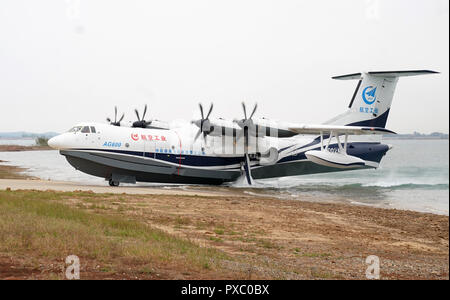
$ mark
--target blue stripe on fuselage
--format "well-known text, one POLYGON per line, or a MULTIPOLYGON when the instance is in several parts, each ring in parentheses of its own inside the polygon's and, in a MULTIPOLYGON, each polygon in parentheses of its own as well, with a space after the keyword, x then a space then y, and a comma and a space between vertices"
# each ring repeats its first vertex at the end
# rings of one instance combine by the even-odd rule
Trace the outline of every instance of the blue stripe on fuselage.
POLYGON ((151 158, 167 162, 176 164, 180 164, 184 166, 201 167, 228 166, 240 164, 243 158, 241 156, 237 157, 220 157, 208 156, 188 155, 168 153, 155 153, 147 152, 133 151, 110 149, 94 149, 83 148, 79 149, 74 149, 72 150, 94 151, 107 152, 111 153, 131 155, 134 156, 151 158))
MULTIPOLYGON (((225 167, 234 165, 238 165, 243 161, 243 156, 231 157, 224 157, 204 156, 163 153, 154 153, 135 151, 131 151, 112 149, 73 149, 73 150, 96 151, 130 155, 134 156, 151 158, 162 161, 189 167, 225 167)), ((350 155, 355 156, 367 161, 380 162, 382 158, 389 149, 387 145, 379 143, 373 143, 357 142, 348 144, 347 153, 350 155)), ((305 152, 299 152, 299 153, 285 157, 278 161, 277 163, 282 163, 302 160, 306 160, 305 152)), ((302 149, 318 143, 313 142, 297 149, 302 149)), ((329 145, 329 148, 334 149, 338 148, 337 144, 329 145)), ((320 150, 320 147, 309 149, 310 150, 320 150)))

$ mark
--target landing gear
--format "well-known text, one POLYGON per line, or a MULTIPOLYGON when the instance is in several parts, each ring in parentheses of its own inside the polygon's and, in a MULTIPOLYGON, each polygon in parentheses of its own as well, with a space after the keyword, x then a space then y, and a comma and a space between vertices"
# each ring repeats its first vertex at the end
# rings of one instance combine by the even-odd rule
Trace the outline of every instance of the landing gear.
POLYGON ((109 185, 113 187, 115 187, 119 186, 120 182, 112 180, 113 179, 109 179, 109 185))

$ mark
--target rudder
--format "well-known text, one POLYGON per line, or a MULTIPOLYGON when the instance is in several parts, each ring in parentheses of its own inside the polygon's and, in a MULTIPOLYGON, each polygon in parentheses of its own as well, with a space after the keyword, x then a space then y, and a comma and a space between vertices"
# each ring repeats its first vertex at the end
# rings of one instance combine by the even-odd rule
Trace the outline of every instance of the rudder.
POLYGON ((344 113, 325 123, 327 124, 340 125, 378 127, 385 128, 391 107, 395 90, 399 77, 412 76, 438 73, 438 72, 426 70, 417 70, 415 71, 400 71, 376 72, 358 73, 333 77, 333 79, 342 80, 359 80, 358 84, 349 105, 349 109, 344 113))

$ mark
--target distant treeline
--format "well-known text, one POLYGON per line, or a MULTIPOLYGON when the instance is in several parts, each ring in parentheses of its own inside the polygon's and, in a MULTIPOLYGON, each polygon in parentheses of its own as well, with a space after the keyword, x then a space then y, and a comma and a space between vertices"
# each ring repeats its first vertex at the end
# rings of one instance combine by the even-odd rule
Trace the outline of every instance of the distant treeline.
POLYGON ((0 132, 0 138, 9 139, 22 139, 20 138, 33 139, 40 138, 40 137, 48 139, 58 135, 58 133, 54 132, 39 133, 21 132, 0 132))
POLYGON ((390 139, 449 139, 449 134, 442 133, 438 132, 434 132, 430 134, 424 134, 417 132, 412 133, 414 134, 404 134, 390 135, 386 135, 383 137, 390 139))
POLYGON ((45 137, 36 137, 35 140, 36 145, 39 146, 48 146, 48 141, 49 139, 45 137))

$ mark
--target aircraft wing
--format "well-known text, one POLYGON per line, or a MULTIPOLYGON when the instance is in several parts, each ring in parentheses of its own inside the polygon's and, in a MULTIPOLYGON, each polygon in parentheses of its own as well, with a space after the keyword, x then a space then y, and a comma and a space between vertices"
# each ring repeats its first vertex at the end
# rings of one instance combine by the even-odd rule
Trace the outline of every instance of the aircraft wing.
POLYGON ((356 135, 381 134, 397 134, 390 130, 384 128, 376 127, 371 127, 349 126, 324 125, 300 125, 293 127, 289 127, 289 130, 295 132, 299 134, 320 134, 330 132, 341 134, 356 135))
MULTIPOLYGON (((289 125, 284 123, 278 122, 270 122, 270 120, 264 119, 255 119, 253 125, 250 129, 253 135, 257 133, 259 137, 269 136, 281 138, 288 138, 297 135, 297 133, 292 131, 288 130, 289 125)), ((210 134, 215 136, 230 135, 228 136, 234 135, 239 137, 243 137, 243 129, 235 122, 219 119, 218 120, 212 119, 210 124, 215 128, 210 134)))

